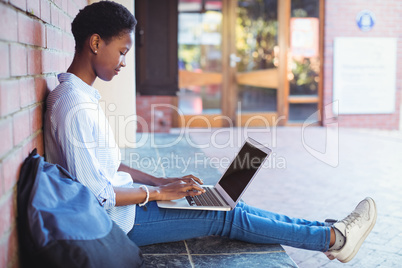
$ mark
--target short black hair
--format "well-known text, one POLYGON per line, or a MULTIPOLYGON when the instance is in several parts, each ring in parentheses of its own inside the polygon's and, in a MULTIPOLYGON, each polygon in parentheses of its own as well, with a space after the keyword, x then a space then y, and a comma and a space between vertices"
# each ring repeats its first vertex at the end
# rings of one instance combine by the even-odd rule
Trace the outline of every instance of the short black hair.
POLYGON ((100 37, 106 41, 118 36, 134 30, 134 28, 137 22, 135 18, 128 9, 120 4, 110 1, 101 1, 87 6, 81 10, 79 12, 72 23, 72 31, 75 41, 75 46, 76 52, 80 52, 83 48, 84 44, 88 37, 94 34, 99 34, 100 37))

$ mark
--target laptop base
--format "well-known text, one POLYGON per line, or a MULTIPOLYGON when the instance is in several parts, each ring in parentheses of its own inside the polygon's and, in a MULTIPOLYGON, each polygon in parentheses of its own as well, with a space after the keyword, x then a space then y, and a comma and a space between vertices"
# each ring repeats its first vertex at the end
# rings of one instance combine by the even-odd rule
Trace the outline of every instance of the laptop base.
MULTIPOLYGON (((175 209, 179 209, 200 210, 204 210, 223 211, 229 211, 232 209, 229 205, 225 206, 215 206, 195 205, 190 205, 186 198, 186 197, 180 199, 168 201, 157 201, 157 203, 158 207, 162 208, 175 209)), ((203 185, 203 187, 209 187, 213 188, 213 186, 207 186, 203 185)))

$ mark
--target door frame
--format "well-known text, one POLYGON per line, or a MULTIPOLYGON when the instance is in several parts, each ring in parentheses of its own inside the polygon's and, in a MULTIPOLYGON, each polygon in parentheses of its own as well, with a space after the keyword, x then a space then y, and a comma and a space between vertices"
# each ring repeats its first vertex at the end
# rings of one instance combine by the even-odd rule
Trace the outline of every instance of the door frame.
POLYGON ((279 54, 278 76, 277 100, 277 112, 264 112, 240 114, 236 114, 237 98, 230 98, 230 96, 237 96, 236 67, 230 67, 230 54, 236 53, 236 40, 235 31, 232 29, 236 22, 236 15, 237 1, 229 0, 222 0, 223 5, 222 9, 223 13, 223 40, 222 45, 223 73, 228 73, 223 77, 222 106, 222 113, 232 119, 236 126, 242 127, 247 126, 253 127, 258 126, 268 127, 274 125, 285 125, 286 123, 287 111, 286 92, 289 92, 289 84, 287 81, 288 60, 289 32, 291 5, 291 0, 278 0, 278 45, 280 49, 279 54))
MULTIPOLYGON (((237 92, 236 75, 236 67, 230 67, 230 53, 236 53, 235 37, 235 32, 232 25, 236 25, 236 14, 237 0, 222 0, 222 70, 222 74, 227 74, 222 76, 222 92, 221 103, 222 115, 228 118, 236 125, 235 116, 236 103, 237 97, 231 99, 231 96, 236 96, 237 92)), ((222 127, 228 127, 227 125, 223 124, 222 127)))
MULTIPOLYGON (((317 103, 317 108, 321 116, 323 112, 322 98, 323 94, 323 74, 324 44, 323 40, 324 34, 324 6, 325 0, 319 0, 319 47, 320 69, 317 97, 303 98, 299 98, 295 99, 290 97, 290 87, 288 79, 290 52, 289 54, 290 37, 291 0, 278 0, 278 38, 279 54, 278 77, 277 100, 277 111, 269 113, 249 113, 240 115, 236 114, 237 100, 237 85, 236 78, 237 68, 230 66, 230 55, 236 52, 236 36, 232 26, 236 24, 236 16, 237 0, 222 0, 222 75, 222 83, 221 114, 196 115, 185 115, 181 118, 177 113, 173 113, 173 127, 183 127, 187 126, 192 127, 217 127, 248 126, 252 127, 259 126, 259 120, 272 126, 295 125, 288 123, 289 111, 289 103, 317 103), (258 120, 251 121, 253 118, 258 120)), ((319 117, 319 125, 323 124, 321 118, 319 117)), ((175 104, 177 108, 178 101, 176 96, 175 104)))

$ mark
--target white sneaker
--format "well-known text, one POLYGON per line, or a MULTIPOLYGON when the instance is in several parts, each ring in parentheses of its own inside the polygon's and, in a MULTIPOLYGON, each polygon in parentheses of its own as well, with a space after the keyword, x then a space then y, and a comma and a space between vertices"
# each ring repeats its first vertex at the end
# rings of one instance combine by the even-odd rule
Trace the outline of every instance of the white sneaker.
POLYGON ((330 250, 325 253, 329 259, 333 260, 335 258, 344 263, 349 262, 357 253, 361 245, 373 228, 375 224, 377 217, 376 205, 373 199, 369 197, 367 197, 357 205, 355 209, 351 214, 341 221, 339 221, 332 226, 340 231, 345 237, 345 244, 341 249, 337 250, 330 250))

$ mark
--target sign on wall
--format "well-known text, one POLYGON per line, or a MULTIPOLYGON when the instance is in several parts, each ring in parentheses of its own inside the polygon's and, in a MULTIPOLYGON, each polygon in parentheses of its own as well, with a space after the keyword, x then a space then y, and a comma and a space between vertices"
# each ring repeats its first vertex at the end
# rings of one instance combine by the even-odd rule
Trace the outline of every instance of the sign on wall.
POLYGON ((356 23, 360 30, 364 31, 365 32, 369 31, 374 27, 376 20, 374 13, 369 10, 363 10, 357 14, 356 19, 356 23))
POLYGON ((397 42, 397 38, 369 38, 347 37, 342 37, 334 39, 333 87, 333 100, 339 100, 339 111, 334 111, 340 114, 387 114, 395 112, 396 76, 397 42))
POLYGON ((319 57, 319 22, 318 18, 291 18, 290 23, 290 33, 291 31, 290 39, 290 44, 291 48, 292 56, 297 57, 297 56, 309 58, 314 57, 319 57))

